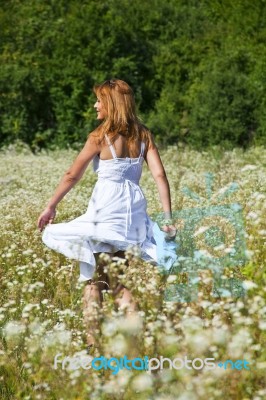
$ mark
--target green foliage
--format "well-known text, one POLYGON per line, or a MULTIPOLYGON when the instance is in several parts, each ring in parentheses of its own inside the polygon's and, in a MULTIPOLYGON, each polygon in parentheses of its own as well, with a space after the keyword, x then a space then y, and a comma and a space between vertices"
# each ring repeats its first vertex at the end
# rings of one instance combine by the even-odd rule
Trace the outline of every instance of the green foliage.
POLYGON ((92 88, 94 84, 110 77, 118 77, 127 81, 133 86, 141 116, 160 142, 165 144, 180 141, 200 148, 220 144, 229 147, 265 143, 266 133, 265 107, 266 103, 265 86, 266 9, 264 0, 222 1, 171 0, 164 2, 157 0, 110 0, 106 1, 88 0, 82 1, 72 0, 26 1, 11 0, 7 2, 1 1, 0 20, 0 108, 0 145, 11 143, 19 138, 36 150, 45 147, 63 147, 84 142, 88 133, 96 126, 92 88))

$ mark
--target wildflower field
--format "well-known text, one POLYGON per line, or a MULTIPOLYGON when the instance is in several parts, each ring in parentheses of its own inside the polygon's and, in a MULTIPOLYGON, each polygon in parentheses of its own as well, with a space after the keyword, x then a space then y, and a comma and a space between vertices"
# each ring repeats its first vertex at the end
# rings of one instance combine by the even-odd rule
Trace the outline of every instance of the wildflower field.
MULTIPOLYGON (((177 252, 182 264, 166 276, 158 267, 141 261, 132 250, 127 253, 130 267, 125 269, 121 280, 131 289, 140 309, 134 315, 126 316, 125 310, 115 307, 112 295, 106 290, 103 307, 90 317, 98 320, 97 347, 92 357, 121 358, 167 358, 171 360, 178 358, 173 369, 165 360, 164 369, 144 370, 122 368, 118 371, 111 368, 100 369, 70 368, 70 362, 62 368, 62 358, 67 356, 79 359, 86 356, 86 332, 82 311, 82 295, 84 284, 78 283, 79 269, 77 261, 68 259, 44 246, 36 224, 37 219, 65 171, 78 153, 72 150, 57 150, 33 154, 25 147, 18 148, 10 146, 0 152, 1 214, 0 269, 0 399, 52 399, 56 400, 107 399, 201 400, 206 399, 262 400, 266 398, 265 378, 266 374, 265 320, 266 310, 265 238, 266 234, 266 150, 262 147, 255 147, 245 151, 239 149, 223 152, 217 147, 213 151, 199 152, 181 147, 170 147, 161 152, 171 188, 172 206, 178 227, 177 252), (216 210, 229 204, 239 206, 243 223, 234 237, 231 220, 226 223, 226 215, 217 219, 212 211, 202 220, 194 220, 194 233, 189 229, 184 233, 184 222, 180 217, 182 210, 191 210, 191 219, 198 208, 216 210), (210 257, 211 242, 206 246, 206 231, 211 218, 223 234, 214 245, 214 257, 210 257), (218 274, 221 282, 238 282, 238 292, 230 291, 228 286, 213 294, 213 275, 218 274), (164 298, 164 289, 175 282, 176 293, 184 287, 186 298, 164 298), (232 256, 219 272, 214 260, 223 252, 232 256), (190 267, 200 255, 205 255, 205 262, 194 268, 191 281, 187 275, 190 267), (200 361, 208 358, 215 359, 215 368, 209 369, 200 361), (195 243, 194 254, 189 254, 190 246, 185 243, 195 243), (55 369, 55 358, 59 353, 61 361, 55 369), (185 360, 192 360, 187 368, 182 366, 185 360), (239 259, 233 255, 241 250, 239 259), (239 247, 235 250, 237 235, 239 247), (212 271, 209 265, 216 265, 212 271)), ((97 178, 90 165, 82 179, 70 192, 59 205, 54 223, 70 221, 84 213, 97 178)), ((147 199, 149 216, 162 212, 155 183, 146 165, 140 182, 147 199)), ((106 259, 106 267, 114 277, 124 265, 121 259, 106 259)), ((217 232, 213 226, 211 236, 216 236, 217 232)))

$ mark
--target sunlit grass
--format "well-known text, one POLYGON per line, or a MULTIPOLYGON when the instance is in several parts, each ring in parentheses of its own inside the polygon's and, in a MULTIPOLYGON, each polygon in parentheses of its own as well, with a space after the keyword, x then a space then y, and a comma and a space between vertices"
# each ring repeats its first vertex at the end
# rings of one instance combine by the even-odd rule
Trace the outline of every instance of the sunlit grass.
MULTIPOLYGON (((111 293, 106 293, 103 308, 98 310, 100 326, 97 338, 98 354, 107 357, 154 357, 183 358, 187 355, 189 359, 211 357, 221 361, 242 359, 249 361, 250 370, 234 370, 218 368, 211 370, 165 369, 158 373, 122 370, 116 376, 109 370, 65 370, 53 368, 55 355, 60 352, 65 356, 79 354, 86 349, 86 333, 83 320, 81 300, 83 285, 76 282, 79 274, 78 263, 52 251, 43 245, 36 223, 39 214, 52 194, 61 176, 76 156, 76 152, 63 150, 33 155, 25 148, 18 152, 11 148, 0 153, 0 181, 1 231, 0 254, 1 269, 0 282, 1 299, 0 312, 1 341, 0 346, 0 397, 4 399, 136 399, 178 399, 182 400, 207 399, 264 399, 266 395, 264 384, 266 364, 265 338, 266 322, 265 286, 266 186, 266 149, 254 148, 244 152, 239 149, 222 153, 217 151, 201 153, 177 147, 169 147, 162 154, 171 189, 173 211, 195 207, 195 202, 180 190, 186 186, 204 198, 206 191, 204 173, 209 172, 215 174, 213 193, 236 181, 239 189, 230 197, 230 201, 240 204, 243 210, 247 256, 246 265, 235 270, 244 283, 247 296, 238 298, 228 297, 215 298, 211 296, 212 274, 209 269, 198 271, 199 285, 198 300, 190 303, 167 302, 163 300, 164 281, 157 267, 145 263, 129 255, 131 262, 122 279, 132 291, 139 305, 139 313, 129 321, 122 310, 115 310, 111 293)), ((97 178, 90 165, 82 180, 65 198, 59 205, 55 222, 67 222, 85 212, 90 195, 97 178)), ((156 186, 146 166, 140 183, 147 198, 149 214, 162 212, 156 186)), ((117 274, 117 261, 109 260, 107 267, 113 275, 117 274)), ((186 275, 184 271, 178 278, 179 283, 186 283, 186 275)), ((232 271, 228 268, 223 271, 225 277, 231 277, 232 271)))

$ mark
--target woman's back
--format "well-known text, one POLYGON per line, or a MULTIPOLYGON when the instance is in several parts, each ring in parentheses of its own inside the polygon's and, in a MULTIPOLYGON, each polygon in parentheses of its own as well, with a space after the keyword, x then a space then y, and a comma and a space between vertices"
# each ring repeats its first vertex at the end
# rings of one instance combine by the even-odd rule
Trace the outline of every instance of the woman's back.
MULTIPOLYGON (((97 172, 99 179, 106 179, 112 181, 119 181, 130 180, 138 184, 141 176, 142 170, 142 164, 144 159, 145 147, 145 143, 143 140, 141 143, 139 152, 136 157, 128 157, 130 156, 120 157, 118 156, 117 151, 107 135, 105 135, 105 139, 108 147, 111 154, 111 159, 107 153, 108 158, 102 158, 102 151, 94 157, 93 162, 93 168, 95 172, 97 172)), ((129 152, 129 148, 123 148, 123 144, 127 144, 120 141, 120 154, 124 149, 129 152)), ((106 155, 106 146, 104 146, 104 152, 106 155)))
MULTIPOLYGON (((130 145, 128 140, 124 135, 118 134, 112 144, 116 157, 120 159, 123 158, 138 158, 141 152, 141 140, 130 141, 130 145)), ((106 140, 105 140, 101 146, 99 157, 102 160, 108 160, 114 158, 110 146, 110 140, 109 138, 106 140), (109 144, 107 140, 109 140, 109 144)), ((147 145, 144 141, 145 145, 145 149, 146 151, 147 145)), ((145 157, 146 152, 145 150, 144 155, 145 157)))

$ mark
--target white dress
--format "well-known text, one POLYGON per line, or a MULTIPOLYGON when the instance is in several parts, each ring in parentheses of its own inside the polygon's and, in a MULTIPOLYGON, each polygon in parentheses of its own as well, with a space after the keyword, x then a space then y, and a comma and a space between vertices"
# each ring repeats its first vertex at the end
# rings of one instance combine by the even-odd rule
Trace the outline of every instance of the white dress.
POLYGON ((146 212, 147 204, 145 197, 139 185, 139 181, 141 176, 145 143, 141 142, 141 151, 138 158, 117 158, 114 148, 106 134, 106 139, 114 158, 107 160, 101 160, 98 155, 93 158, 93 170, 99 175, 93 191, 85 214, 67 223, 50 224, 46 226, 42 236, 43 242, 50 248, 80 262, 80 274, 79 281, 85 281, 93 278, 96 265, 94 253, 107 252, 113 253, 120 250, 126 250, 131 246, 137 246, 142 259, 156 265, 162 266, 165 270, 169 270, 177 258, 174 242, 165 242, 165 234, 160 230, 158 225, 150 219, 146 212))

